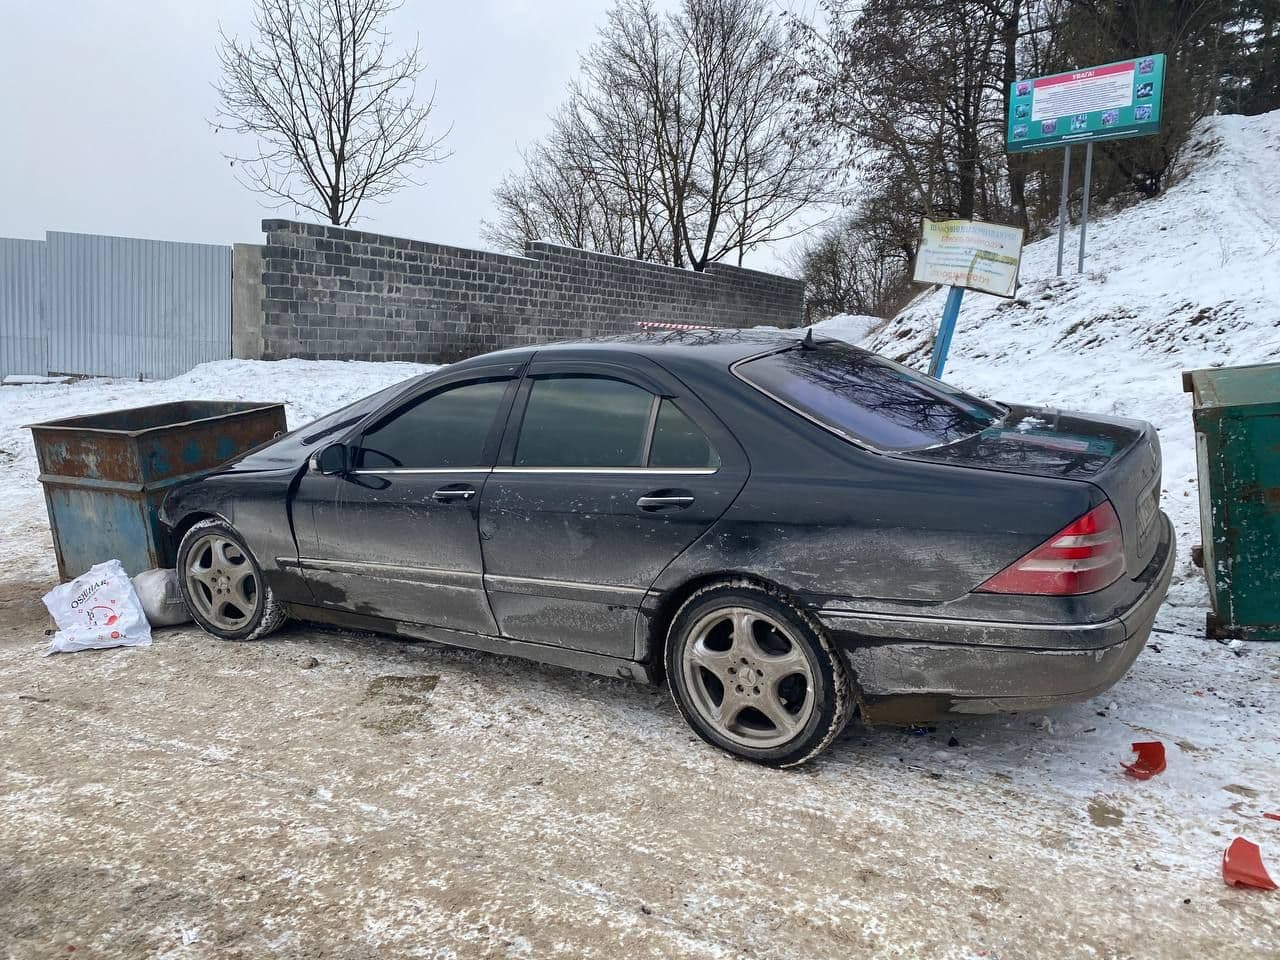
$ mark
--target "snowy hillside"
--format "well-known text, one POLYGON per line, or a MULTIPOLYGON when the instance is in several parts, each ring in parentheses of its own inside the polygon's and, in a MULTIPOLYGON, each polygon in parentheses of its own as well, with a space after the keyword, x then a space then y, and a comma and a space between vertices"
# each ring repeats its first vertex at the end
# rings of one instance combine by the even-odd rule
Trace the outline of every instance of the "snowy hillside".
MULTIPOLYGON (((1013 300, 966 292, 943 378, 978 394, 1010 401, 1147 419, 1159 427, 1164 455, 1165 507, 1177 525, 1180 560, 1172 599, 1178 604, 1201 605, 1206 602, 1202 578, 1187 561, 1191 544, 1200 542, 1190 401, 1180 385, 1183 369, 1280 361, 1280 111, 1256 117, 1216 117, 1203 122, 1184 155, 1181 178, 1161 197, 1095 219, 1090 223, 1085 274, 1055 277, 1057 234, 1024 248, 1018 297, 1013 300)), ((946 290, 933 290, 867 336, 848 336, 861 328, 864 318, 834 318, 818 330, 858 342, 891 358, 926 368, 946 290)), ((1074 271, 1077 228, 1069 229, 1064 269, 1074 271)))

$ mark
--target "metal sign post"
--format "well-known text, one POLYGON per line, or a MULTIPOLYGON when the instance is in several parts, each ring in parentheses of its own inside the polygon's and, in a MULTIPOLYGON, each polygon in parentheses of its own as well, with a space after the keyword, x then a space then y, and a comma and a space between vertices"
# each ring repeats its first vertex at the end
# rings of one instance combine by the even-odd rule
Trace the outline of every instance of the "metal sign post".
POLYGON ((964 291, 963 287, 951 286, 949 291, 934 348, 928 373, 934 378, 941 379, 964 291))
MULTIPOLYGON (((1082 205, 1082 220, 1080 232, 1077 273, 1082 273, 1084 269, 1085 249, 1087 232, 1091 183, 1093 143, 1089 141, 1086 145, 1086 153, 1082 205)), ((1061 262, 1059 262, 1059 276, 1061 272, 1061 262)))
POLYGON ((1069 183, 1070 171, 1071 145, 1067 144, 1064 149, 1064 157, 1059 215, 1057 265, 1056 276, 1062 276, 1064 246, 1066 225, 1068 217, 1069 183))

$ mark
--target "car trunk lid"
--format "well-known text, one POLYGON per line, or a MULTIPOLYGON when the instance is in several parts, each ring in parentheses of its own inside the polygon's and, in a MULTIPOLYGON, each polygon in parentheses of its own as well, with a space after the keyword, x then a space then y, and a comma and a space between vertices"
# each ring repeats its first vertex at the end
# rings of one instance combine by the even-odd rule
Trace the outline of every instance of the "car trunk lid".
POLYGON ((1142 421, 1014 405, 1004 419, 977 434, 954 443, 896 454, 903 457, 1011 473, 1083 481, 1097 486, 1111 502, 1119 518, 1124 536, 1128 576, 1137 576, 1154 555, 1160 532, 1161 457, 1158 437, 1152 425, 1142 421))

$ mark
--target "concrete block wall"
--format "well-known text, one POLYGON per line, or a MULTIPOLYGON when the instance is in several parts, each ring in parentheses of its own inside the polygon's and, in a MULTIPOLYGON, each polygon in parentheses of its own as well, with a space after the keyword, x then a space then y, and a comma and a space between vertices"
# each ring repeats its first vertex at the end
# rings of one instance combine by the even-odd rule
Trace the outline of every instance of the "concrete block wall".
POLYGON ((797 326, 803 322, 803 283, 767 273, 718 264, 700 273, 540 242, 530 243, 521 257, 393 237, 331 226, 270 219, 262 221, 267 240, 262 250, 262 357, 448 362, 507 346, 635 331, 638 321, 695 324, 705 326, 797 326))

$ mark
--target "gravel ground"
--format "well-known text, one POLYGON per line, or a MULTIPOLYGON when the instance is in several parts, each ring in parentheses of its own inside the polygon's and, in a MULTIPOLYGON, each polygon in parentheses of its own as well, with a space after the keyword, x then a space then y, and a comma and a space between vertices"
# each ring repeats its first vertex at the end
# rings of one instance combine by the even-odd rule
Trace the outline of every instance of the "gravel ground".
POLYGON ((153 647, 40 657, 46 623, 38 599, 50 582, 0 581, 0 721, 6 733, 0 776, 0 948, 4 957, 779 957, 1274 957, 1280 938, 1280 898, 1223 886, 1219 854, 1237 831, 1261 843, 1280 869, 1280 824, 1259 817, 1280 798, 1280 770, 1257 759, 1274 750, 1278 656, 1260 645, 1240 656, 1194 635, 1186 608, 1166 607, 1156 643, 1108 698, 1046 714, 951 722, 921 736, 855 724, 825 757, 807 767, 781 773, 737 761, 694 740, 661 690, 432 645, 298 627, 256 644, 224 644, 187 627, 157 632, 153 647), (1154 736, 1169 744, 1169 773, 1140 784, 1120 774, 1129 741, 1154 736))

